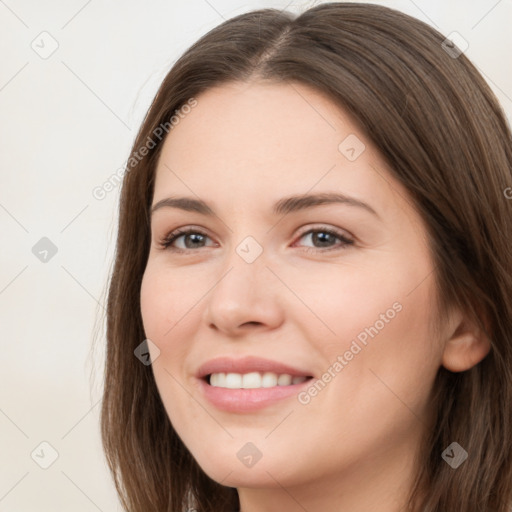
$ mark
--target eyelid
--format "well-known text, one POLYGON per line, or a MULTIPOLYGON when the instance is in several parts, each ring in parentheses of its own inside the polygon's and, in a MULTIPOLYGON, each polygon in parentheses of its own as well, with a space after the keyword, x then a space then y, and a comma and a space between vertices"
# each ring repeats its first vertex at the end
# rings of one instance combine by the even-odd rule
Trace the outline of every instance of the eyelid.
POLYGON ((309 225, 302 229, 302 227, 298 235, 299 238, 311 231, 319 231, 324 230, 328 232, 332 232, 337 234, 337 236, 341 236, 345 238, 350 238, 351 240, 355 240, 355 237, 348 231, 344 229, 331 226, 327 224, 323 224, 319 224, 309 225))

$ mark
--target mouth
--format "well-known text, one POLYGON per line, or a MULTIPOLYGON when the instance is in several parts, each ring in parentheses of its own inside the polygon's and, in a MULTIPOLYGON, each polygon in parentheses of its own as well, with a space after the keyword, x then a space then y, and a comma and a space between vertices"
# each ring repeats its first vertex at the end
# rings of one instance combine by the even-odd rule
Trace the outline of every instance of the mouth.
POLYGON ((306 371, 273 361, 251 357, 247 357, 242 359, 220 358, 212 360, 201 366, 196 376, 198 378, 201 391, 206 399, 217 408, 224 411, 237 413, 255 411, 292 397, 296 395, 307 386, 314 377, 306 371))

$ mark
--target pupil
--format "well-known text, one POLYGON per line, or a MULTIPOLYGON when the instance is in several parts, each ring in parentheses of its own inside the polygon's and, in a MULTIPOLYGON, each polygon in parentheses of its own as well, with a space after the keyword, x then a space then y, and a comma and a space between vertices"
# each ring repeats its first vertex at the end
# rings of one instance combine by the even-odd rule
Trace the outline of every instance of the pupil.
POLYGON ((329 239, 331 235, 328 233, 322 232, 321 232, 314 234, 314 236, 315 240, 319 240, 320 244, 324 243, 324 244, 329 242, 328 238, 329 239))
MULTIPOLYGON (((196 248, 190 245, 193 245, 193 241, 192 244, 188 244, 187 241, 188 240, 192 238, 197 239, 198 238, 202 238, 202 235, 198 234, 189 234, 185 239, 185 244, 187 247, 188 248, 196 248)), ((194 240, 196 241, 198 240, 194 240)))

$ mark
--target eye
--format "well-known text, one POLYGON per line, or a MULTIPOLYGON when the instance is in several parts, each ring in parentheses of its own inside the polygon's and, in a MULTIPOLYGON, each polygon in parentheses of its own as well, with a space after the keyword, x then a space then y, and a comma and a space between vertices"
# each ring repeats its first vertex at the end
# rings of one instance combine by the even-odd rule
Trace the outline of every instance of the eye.
MULTIPOLYGON (((350 239, 341 232, 331 228, 325 227, 314 228, 304 232, 300 235, 299 240, 304 238, 309 240, 315 245, 312 247, 305 247, 305 251, 322 252, 338 249, 342 249, 354 244, 354 240, 350 239), (331 245, 337 241, 339 241, 337 245, 331 245)), ((166 236, 159 244, 164 249, 168 249, 174 252, 188 252, 205 247, 206 240, 209 238, 207 234, 196 228, 187 228, 185 229, 177 229, 166 236), (181 248, 175 245, 181 238, 181 248)))
POLYGON ((331 228, 323 227, 311 229, 301 234, 299 240, 304 238, 309 240, 314 244, 318 244, 317 246, 309 247, 305 247, 306 251, 319 252, 324 252, 330 250, 343 249, 350 245, 354 245, 354 240, 350 239, 343 233, 331 228), (336 245, 335 243, 336 239, 340 242, 336 245))
POLYGON ((174 231, 168 235, 160 242, 160 246, 165 249, 169 249, 178 252, 186 252, 190 250, 198 249, 202 248, 206 238, 210 238, 205 233, 193 228, 188 228, 186 229, 179 229, 174 231), (173 244, 183 237, 184 247, 175 247, 173 244))

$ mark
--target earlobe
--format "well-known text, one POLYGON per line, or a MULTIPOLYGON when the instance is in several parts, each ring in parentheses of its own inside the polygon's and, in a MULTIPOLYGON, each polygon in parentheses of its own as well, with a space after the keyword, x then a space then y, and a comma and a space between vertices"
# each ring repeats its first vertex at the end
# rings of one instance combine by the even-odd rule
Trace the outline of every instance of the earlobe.
POLYGON ((461 320, 450 338, 446 340, 445 346, 442 358, 442 365, 448 370, 454 372, 460 372, 468 370, 477 364, 485 358, 489 352, 491 347, 490 340, 484 331, 466 318, 461 320))

